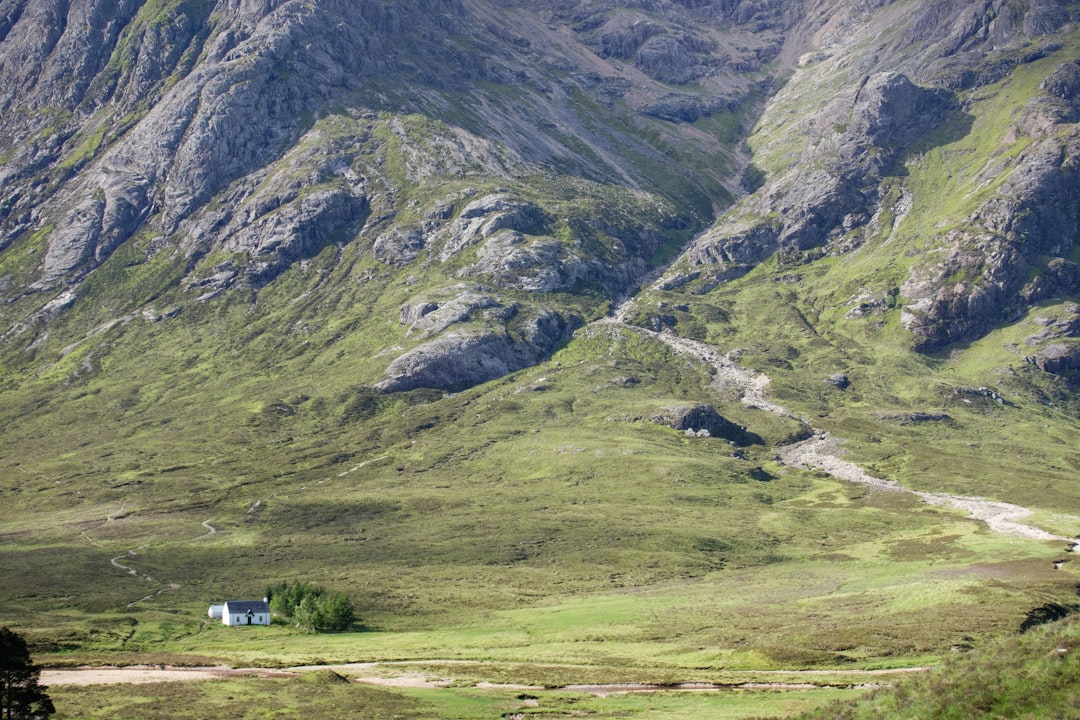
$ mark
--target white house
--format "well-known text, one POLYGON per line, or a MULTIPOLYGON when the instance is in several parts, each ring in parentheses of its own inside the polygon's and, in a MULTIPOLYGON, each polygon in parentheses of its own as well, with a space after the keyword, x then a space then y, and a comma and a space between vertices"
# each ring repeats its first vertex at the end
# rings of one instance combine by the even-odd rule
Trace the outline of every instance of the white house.
MULTIPOLYGON (((271 617, 267 597, 261 600, 253 601, 226 601, 221 608, 221 617, 223 624, 230 626, 245 625, 270 625, 271 617)), ((210 606, 209 615, 214 618, 217 606, 210 606)))

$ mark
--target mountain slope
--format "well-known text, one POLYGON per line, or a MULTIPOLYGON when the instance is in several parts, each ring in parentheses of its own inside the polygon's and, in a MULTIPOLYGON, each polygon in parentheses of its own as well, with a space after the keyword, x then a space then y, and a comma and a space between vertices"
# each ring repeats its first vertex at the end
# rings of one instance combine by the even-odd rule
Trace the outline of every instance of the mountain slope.
POLYGON ((325 656, 566 662, 688 679, 735 669, 918 663, 1019 626, 1034 608, 1077 605, 1066 539, 1080 533, 1078 375, 1077 2, 482 2, 8 2, 0 20, 0 364, 0 496, 5 615, 53 653, 151 650, 269 664, 325 656), (297 578, 350 592, 372 634, 306 642, 280 627, 265 645, 202 631, 203 604, 297 578), (1045 532, 1003 533, 931 499, 949 495, 960 505, 1004 500, 1035 512, 1022 521, 1045 532))
MULTIPOLYGON (((80 298, 79 286, 122 249, 124 274, 141 287, 131 297, 109 281, 113 320, 149 303, 203 301, 234 285, 258 290, 286 270, 334 246, 350 258, 373 257, 391 269, 408 265, 446 276, 441 282, 475 278, 500 290, 614 297, 632 288, 664 248, 678 247, 718 204, 730 199, 739 121, 767 81, 746 76, 776 52, 775 33, 756 36, 735 51, 717 44, 730 19, 673 4, 650 20, 649 39, 622 38, 625 23, 642 21, 615 8, 544 18, 524 9, 455 3, 427 6, 288 2, 266 7, 150 3, 116 15, 93 4, 68 7, 68 18, 54 17, 34 3, 19 5, 0 60, 10 81, 3 101, 7 196, 3 218, 8 346, 34 346, 42 323, 80 298), (39 76, 24 76, 28 56, 46 68, 39 76), (46 44, 37 47, 38 25, 51 20, 46 44)), ((474 332, 516 369, 564 340, 577 310, 495 296, 487 301, 509 307, 529 307, 530 320, 546 326, 522 345, 479 328, 474 332)), ((457 346, 437 349, 436 356, 476 354, 457 346)), ((444 378, 444 386, 488 378, 444 378)))

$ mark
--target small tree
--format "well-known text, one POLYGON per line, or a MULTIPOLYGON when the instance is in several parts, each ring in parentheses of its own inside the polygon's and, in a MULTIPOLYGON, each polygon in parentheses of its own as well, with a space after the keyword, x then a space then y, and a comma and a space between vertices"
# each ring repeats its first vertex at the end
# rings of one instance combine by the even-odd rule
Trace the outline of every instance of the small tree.
POLYGON ((301 600, 299 604, 293 609, 292 618, 295 622, 297 626, 311 632, 319 630, 323 623, 319 600, 317 596, 313 595, 306 595, 301 600))
POLYGON ((340 631, 347 630, 355 622, 355 614, 351 603, 345 594, 328 594, 320 599, 321 619, 326 629, 340 631))
POLYGON ((38 684, 40 668, 33 664, 25 641, 20 635, 4 626, 0 631, 0 720, 40 720, 56 712, 53 703, 44 690, 48 689, 38 684))

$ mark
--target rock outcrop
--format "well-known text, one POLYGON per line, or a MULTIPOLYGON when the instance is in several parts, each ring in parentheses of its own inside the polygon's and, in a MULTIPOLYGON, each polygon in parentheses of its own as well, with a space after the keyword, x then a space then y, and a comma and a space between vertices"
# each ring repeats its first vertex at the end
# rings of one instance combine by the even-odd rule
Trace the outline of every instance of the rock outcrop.
POLYGON ((1026 338, 1025 344, 1030 350, 1025 356, 1025 360, 1045 372, 1075 380, 1080 380, 1080 306, 1069 301, 1060 307, 1060 311, 1049 315, 1039 314, 1033 319, 1039 330, 1026 338))
POLYGON ((761 438, 744 427, 732 422, 720 415, 712 405, 700 403, 691 405, 679 405, 664 408, 650 417, 651 422, 667 426, 697 437, 711 437, 724 439, 741 446, 745 446, 763 442, 761 438))
POLYGON ((1074 342, 1069 344, 1063 343, 1053 343, 1046 346, 1037 353, 1026 358, 1041 370, 1057 375, 1072 376, 1076 377, 1080 376, 1080 342, 1074 342))
POLYGON ((465 330, 448 332, 403 354, 393 361, 386 371, 386 378, 374 385, 380 392, 400 392, 419 388, 460 389, 491 380, 532 365, 550 354, 567 339, 574 324, 556 313, 549 312, 520 323, 516 332, 500 331, 472 332, 465 330))
POLYGON ((856 87, 841 94, 812 119, 807 142, 796 165, 740 204, 739 209, 695 242, 683 258, 692 267, 705 267, 706 289, 743 274, 774 253, 792 254, 820 247, 870 221, 878 200, 878 182, 893 171, 901 151, 943 122, 953 102, 947 93, 914 85, 904 74, 884 71, 867 77, 856 87))
POLYGON ((930 350, 980 335, 1002 321, 1017 318, 1028 305, 1054 297, 1064 297, 1080 292, 1080 273, 1076 264, 1067 258, 1080 231, 1080 218, 1075 209, 1080 206, 1080 136, 1050 136, 1022 150, 1001 188, 967 219, 966 228, 951 232, 936 257, 915 267, 900 292, 907 299, 902 317, 903 323, 915 336, 918 349, 930 350))

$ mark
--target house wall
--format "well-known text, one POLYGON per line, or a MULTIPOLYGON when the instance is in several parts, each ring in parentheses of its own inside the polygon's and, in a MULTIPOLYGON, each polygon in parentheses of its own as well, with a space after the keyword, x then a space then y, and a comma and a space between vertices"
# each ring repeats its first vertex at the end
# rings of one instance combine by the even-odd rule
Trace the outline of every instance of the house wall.
MULTIPOLYGON (((223 607, 222 621, 224 625, 231 626, 240 626, 248 624, 246 612, 241 612, 231 611, 227 604, 223 607)), ((251 619, 251 624, 267 626, 271 624, 270 613, 257 612, 252 614, 251 619)))

